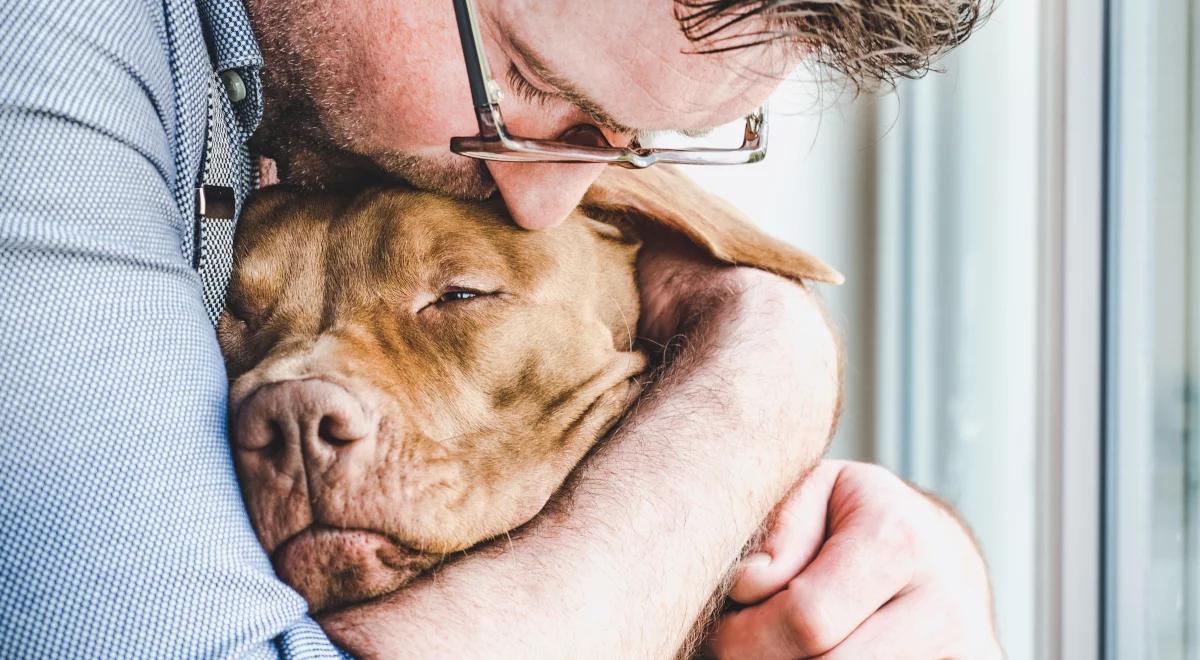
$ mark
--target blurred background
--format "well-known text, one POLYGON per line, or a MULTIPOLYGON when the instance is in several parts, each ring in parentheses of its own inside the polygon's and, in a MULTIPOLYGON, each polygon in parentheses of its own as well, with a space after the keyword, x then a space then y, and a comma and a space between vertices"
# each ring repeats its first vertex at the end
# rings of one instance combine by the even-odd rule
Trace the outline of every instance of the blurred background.
POLYGON ((1200 89, 1200 3, 1190 0, 1003 0, 988 24, 926 79, 901 82, 893 92, 857 97, 812 80, 787 84, 772 102, 771 153, 764 163, 748 168, 692 168, 692 175, 739 206, 770 231, 822 257, 847 275, 846 285, 821 290, 841 325, 847 349, 847 405, 831 454, 881 463, 952 502, 976 531, 991 569, 1000 637, 1010 658, 1200 658, 1200 444, 1197 437, 1200 355, 1200 89))

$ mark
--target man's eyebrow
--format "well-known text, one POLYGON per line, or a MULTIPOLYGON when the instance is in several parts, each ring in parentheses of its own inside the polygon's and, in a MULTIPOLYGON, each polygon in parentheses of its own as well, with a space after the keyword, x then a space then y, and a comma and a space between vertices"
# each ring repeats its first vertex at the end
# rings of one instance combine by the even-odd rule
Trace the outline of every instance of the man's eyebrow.
POLYGON ((512 35, 506 37, 517 56, 521 58, 522 62, 540 81, 552 88, 554 93, 581 109, 585 113, 598 125, 622 135, 633 137, 644 135, 650 132, 628 126, 616 120, 610 112, 578 88, 575 84, 546 65, 528 46, 512 35))

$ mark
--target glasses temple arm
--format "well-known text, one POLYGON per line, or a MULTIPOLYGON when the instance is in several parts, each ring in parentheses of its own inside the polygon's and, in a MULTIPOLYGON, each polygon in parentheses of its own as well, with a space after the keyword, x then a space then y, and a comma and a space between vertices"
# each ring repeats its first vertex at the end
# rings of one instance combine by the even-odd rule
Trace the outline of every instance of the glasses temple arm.
POLYGON ((477 109, 487 107, 492 104, 485 75, 486 64, 482 54, 482 43, 478 36, 475 8, 470 0, 454 0, 454 6, 457 22, 473 104, 477 109))

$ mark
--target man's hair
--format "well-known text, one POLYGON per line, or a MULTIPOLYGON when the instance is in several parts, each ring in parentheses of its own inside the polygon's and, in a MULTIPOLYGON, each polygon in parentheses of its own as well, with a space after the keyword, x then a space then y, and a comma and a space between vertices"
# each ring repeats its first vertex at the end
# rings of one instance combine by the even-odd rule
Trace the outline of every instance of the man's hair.
POLYGON ((881 85, 893 85, 898 78, 915 78, 926 74, 938 58, 965 40, 993 9, 995 0, 676 0, 676 14, 687 37, 696 44, 699 53, 718 53, 766 43, 779 42, 800 47, 808 52, 810 61, 820 68, 843 76, 857 91, 881 85))

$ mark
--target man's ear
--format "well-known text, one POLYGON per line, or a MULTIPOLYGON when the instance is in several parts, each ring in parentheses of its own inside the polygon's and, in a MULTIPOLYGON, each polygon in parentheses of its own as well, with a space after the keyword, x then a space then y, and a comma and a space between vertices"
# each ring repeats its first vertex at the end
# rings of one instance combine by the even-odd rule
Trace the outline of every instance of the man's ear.
POLYGON ((720 262, 757 268, 798 281, 806 280, 840 284, 845 280, 840 273, 813 256, 763 232, 729 203, 707 192, 676 168, 661 164, 642 170, 634 170, 611 166, 606 169, 584 196, 581 205, 587 215, 617 219, 624 217, 653 223, 680 233, 720 262))

